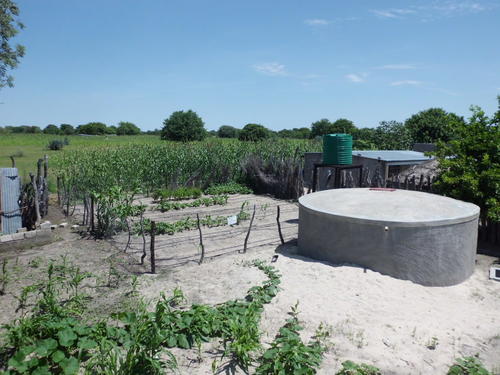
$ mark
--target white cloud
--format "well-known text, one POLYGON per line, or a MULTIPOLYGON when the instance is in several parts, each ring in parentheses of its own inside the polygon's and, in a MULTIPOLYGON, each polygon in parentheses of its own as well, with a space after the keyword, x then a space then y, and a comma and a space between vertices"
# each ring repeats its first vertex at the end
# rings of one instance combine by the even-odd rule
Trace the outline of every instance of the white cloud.
POLYGON ((380 66, 375 69, 394 70, 405 70, 416 69, 416 66, 412 64, 389 64, 381 66, 380 66))
POLYGON ((287 73, 285 69, 285 65, 275 62, 268 62, 270 63, 266 63, 258 64, 253 66, 254 70, 255 70, 260 73, 273 76, 282 76, 287 75, 287 73))
POLYGON ((373 9, 370 12, 380 18, 391 19, 399 19, 406 18, 405 16, 419 17, 421 21, 427 21, 436 20, 442 18, 452 17, 469 14, 474 14, 496 8, 498 5, 485 4, 477 1, 463 0, 443 0, 439 1, 435 1, 427 5, 416 5, 405 8, 373 9))
POLYGON ((330 22, 324 19, 307 19, 303 22, 306 24, 312 26, 325 26, 329 24, 330 22))
POLYGON ((371 10, 372 13, 379 17, 384 18, 400 18, 406 15, 412 14, 416 13, 416 11, 412 9, 387 9, 385 10, 371 10))
POLYGON ((361 83, 365 81, 364 77, 360 75, 352 73, 345 76, 345 77, 352 82, 357 83, 361 83))
POLYGON ((391 83, 391 86, 396 86, 407 85, 418 86, 422 85, 423 82, 415 80, 404 80, 400 81, 395 81, 391 83))

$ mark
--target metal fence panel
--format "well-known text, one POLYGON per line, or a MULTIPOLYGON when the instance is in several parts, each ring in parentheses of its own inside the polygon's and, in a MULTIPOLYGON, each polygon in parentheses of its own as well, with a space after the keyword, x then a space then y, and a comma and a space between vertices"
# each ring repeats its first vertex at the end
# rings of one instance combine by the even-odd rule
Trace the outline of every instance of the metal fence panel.
POLYGON ((1 223, 0 232, 7 234, 16 233, 17 230, 22 227, 22 219, 21 210, 19 205, 20 187, 20 180, 17 168, 0 168, 0 195, 1 203, 0 207, 3 212, 1 219, 1 223))

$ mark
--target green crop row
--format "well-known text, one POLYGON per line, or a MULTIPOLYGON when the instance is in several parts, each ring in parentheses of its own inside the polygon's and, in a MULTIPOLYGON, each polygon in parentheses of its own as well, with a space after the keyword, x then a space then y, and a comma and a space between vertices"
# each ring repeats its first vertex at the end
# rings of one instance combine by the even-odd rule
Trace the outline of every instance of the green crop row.
POLYGON ((191 202, 187 202, 185 203, 181 202, 161 201, 154 209, 164 212, 172 210, 179 210, 191 207, 198 207, 203 206, 207 207, 217 205, 223 205, 227 204, 228 199, 228 195, 215 195, 215 196, 199 198, 191 202))

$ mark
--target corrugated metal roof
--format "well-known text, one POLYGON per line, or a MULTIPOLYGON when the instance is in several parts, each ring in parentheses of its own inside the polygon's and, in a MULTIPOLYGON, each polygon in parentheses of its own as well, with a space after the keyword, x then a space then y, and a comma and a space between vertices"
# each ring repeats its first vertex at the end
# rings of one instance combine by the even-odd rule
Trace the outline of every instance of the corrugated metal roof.
POLYGON ((367 150, 369 151, 361 150, 353 150, 352 153, 353 156, 358 156, 371 159, 380 160, 388 162, 397 162, 395 161, 408 162, 414 161, 418 162, 427 161, 433 159, 433 157, 425 156, 423 152, 412 151, 406 150, 367 150))
POLYGON ((20 181, 17 168, 0 168, 0 188, 1 210, 6 213, 2 215, 1 226, 0 231, 7 234, 16 233, 17 229, 22 228, 22 218, 18 200, 20 195, 20 181))

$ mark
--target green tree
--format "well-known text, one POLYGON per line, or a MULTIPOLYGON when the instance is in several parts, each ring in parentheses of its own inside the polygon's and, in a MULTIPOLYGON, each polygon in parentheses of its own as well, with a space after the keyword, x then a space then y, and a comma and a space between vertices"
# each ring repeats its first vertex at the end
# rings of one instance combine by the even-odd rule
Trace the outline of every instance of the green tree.
POLYGON ((481 218, 488 218, 500 222, 500 95, 498 98, 499 106, 498 110, 492 118, 488 118, 480 108, 475 106, 470 107, 472 114, 468 122, 461 122, 455 130, 456 138, 448 142, 439 142, 437 151, 435 153, 439 162, 441 172, 435 185, 439 192, 447 196, 473 203, 481 207, 481 218))
POLYGON ((112 125, 113 126, 110 126, 106 127, 105 132, 105 134, 112 135, 116 135, 117 133, 117 127, 112 125))
POLYGON ((78 134, 95 135, 102 135, 106 134, 107 130, 107 128, 106 124, 99 122, 91 122, 84 125, 79 125, 76 130, 78 134))
POLYGON ((358 128, 354 134, 352 134, 353 138, 353 145, 354 149, 359 150, 368 150, 377 148, 375 141, 375 128, 358 128))
POLYGON ((302 128, 284 129, 277 132, 278 136, 282 138, 301 139, 306 139, 310 138, 311 130, 308 128, 304 127, 302 128))
POLYGON ((357 129, 353 122, 349 120, 344 118, 339 118, 341 119, 337 119, 331 126, 330 129, 331 133, 340 133, 351 134, 351 135, 355 133, 357 129))
POLYGON ((13 77, 7 74, 7 70, 16 68, 19 62, 20 58, 24 56, 25 48, 18 44, 12 47, 9 43, 9 40, 14 37, 24 26, 21 22, 18 21, 19 9, 17 5, 12 0, 0 0, 0 88, 7 86, 12 87, 13 85, 13 77))
POLYGON ((331 134, 332 132, 332 123, 327 119, 322 119, 320 120, 315 122, 311 124, 311 131, 310 135, 312 139, 318 136, 322 136, 326 134, 331 134))
POLYGON ((184 141, 182 142, 201 140, 206 137, 206 131, 204 127, 204 123, 200 117, 192 110, 186 111, 176 111, 167 119, 163 123, 164 125, 161 132, 161 139, 179 141, 184 141))
POLYGON ((246 141, 258 141, 263 140, 270 137, 271 133, 267 128, 262 125, 258 124, 246 124, 240 132, 239 136, 239 140, 246 141))
POLYGON ((221 125, 217 132, 217 136, 220 138, 238 138, 239 133, 240 129, 227 125, 221 125))
POLYGON ((413 143, 434 143, 438 141, 442 141, 446 142, 454 138, 456 128, 464 124, 464 119, 453 113, 449 113, 440 108, 431 108, 413 115, 405 121, 405 125, 409 130, 413 143))
POLYGON ((141 131, 139 127, 138 127, 134 124, 130 122, 119 122, 118 127, 116 130, 116 134, 119 135, 137 135, 141 133, 141 131))
POLYGON ((60 130, 57 126, 53 124, 48 124, 46 128, 43 129, 43 133, 47 134, 51 134, 56 135, 60 134, 60 130))
POLYGON ((60 127, 61 133, 65 135, 73 135, 75 132, 75 130, 73 126, 69 124, 61 124, 60 127))
POLYGON ((411 149, 413 143, 411 137, 409 130, 403 123, 395 121, 382 121, 374 131, 372 139, 377 149, 386 150, 406 150, 411 149))

